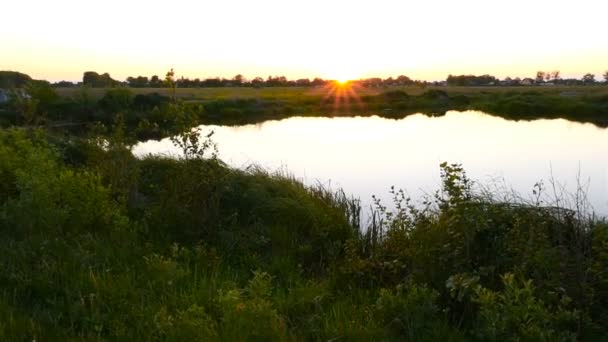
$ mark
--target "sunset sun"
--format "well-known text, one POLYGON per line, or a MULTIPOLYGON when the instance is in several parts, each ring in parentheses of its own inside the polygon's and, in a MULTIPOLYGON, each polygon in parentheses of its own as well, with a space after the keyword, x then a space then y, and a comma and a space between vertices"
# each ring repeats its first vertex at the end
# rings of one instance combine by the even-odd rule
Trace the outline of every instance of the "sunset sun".
POLYGON ((337 76, 336 78, 335 76, 335 81, 340 85, 346 85, 348 82, 353 80, 354 79, 353 77, 343 76, 337 76))

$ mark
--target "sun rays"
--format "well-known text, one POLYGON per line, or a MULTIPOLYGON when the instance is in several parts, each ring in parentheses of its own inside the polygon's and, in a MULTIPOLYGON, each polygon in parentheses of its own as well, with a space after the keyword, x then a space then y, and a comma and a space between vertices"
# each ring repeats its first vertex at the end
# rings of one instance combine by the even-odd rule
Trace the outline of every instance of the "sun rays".
POLYGON ((330 82, 324 86, 324 91, 325 95, 322 102, 323 105, 330 103, 332 104, 332 109, 334 112, 341 111, 347 111, 352 108, 360 109, 364 108, 364 105, 357 93, 359 86, 356 82, 345 79, 341 79, 330 82))

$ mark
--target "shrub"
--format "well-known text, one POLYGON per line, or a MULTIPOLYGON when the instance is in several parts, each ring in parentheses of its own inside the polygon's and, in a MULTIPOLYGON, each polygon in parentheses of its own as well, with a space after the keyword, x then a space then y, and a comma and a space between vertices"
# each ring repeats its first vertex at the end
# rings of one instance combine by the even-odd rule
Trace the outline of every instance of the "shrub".
MULTIPOLYGON (((474 300, 480 305, 477 324, 473 331, 474 335, 480 339, 486 341, 576 341, 576 335, 573 329, 576 325, 577 319, 577 312, 570 311, 561 306, 551 310, 541 301, 534 296, 534 288, 530 280, 516 281, 514 274, 505 274, 502 278, 504 286, 504 291, 496 292, 480 287, 476 291, 474 300)), ((561 305, 569 305, 569 299, 563 296, 561 305)))
POLYGON ((129 110, 133 102, 133 93, 127 88, 113 88, 108 90, 107 90, 103 97, 99 101, 99 106, 109 114, 115 114, 119 112, 123 112, 129 110))
POLYGON ((382 289, 375 306, 375 315, 385 327, 389 336, 398 337, 399 339, 423 341, 452 340, 457 334, 449 328, 448 323, 437 302, 439 294, 435 291, 422 286, 411 284, 407 285, 404 284, 397 286, 394 290, 382 289))

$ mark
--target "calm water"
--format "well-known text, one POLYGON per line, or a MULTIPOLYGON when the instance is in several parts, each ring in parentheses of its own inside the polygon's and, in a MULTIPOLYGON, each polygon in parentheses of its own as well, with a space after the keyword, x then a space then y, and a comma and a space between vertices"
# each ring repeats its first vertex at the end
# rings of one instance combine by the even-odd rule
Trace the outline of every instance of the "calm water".
MULTIPOLYGON (((530 199, 534 184, 542 179, 547 187, 552 179, 567 191, 573 192, 579 182, 586 186, 589 201, 597 213, 608 216, 608 130, 589 124, 574 123, 564 120, 509 121, 479 112, 449 112, 443 117, 429 117, 419 114, 399 120, 390 120, 377 117, 341 118, 296 118, 235 127, 223 126, 201 126, 204 132, 215 130, 214 140, 218 143, 220 158, 232 166, 243 168, 253 163, 270 170, 286 170, 309 184, 318 182, 335 187, 342 187, 345 191, 361 198, 364 204, 369 205, 374 194, 388 202, 388 191, 391 185, 404 189, 416 200, 440 187, 439 164, 444 161, 462 164, 470 177, 480 183, 518 192, 523 198, 530 199)), ((178 155, 180 150, 173 146, 169 139, 141 143, 134 147, 134 153, 139 156, 150 154, 178 155)))

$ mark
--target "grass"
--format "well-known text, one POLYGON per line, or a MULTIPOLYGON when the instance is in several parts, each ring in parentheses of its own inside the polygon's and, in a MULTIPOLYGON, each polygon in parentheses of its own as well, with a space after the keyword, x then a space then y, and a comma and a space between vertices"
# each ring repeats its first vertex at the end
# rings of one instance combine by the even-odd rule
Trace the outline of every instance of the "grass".
POLYGON ((396 212, 376 208, 383 225, 361 230, 355 222, 359 209, 357 201, 340 192, 308 187, 290 177, 254 168, 245 171, 230 169, 203 148, 180 159, 132 157, 124 134, 79 136, 58 135, 41 130, 14 128, 0 131, 0 340, 58 340, 235 341, 358 340, 537 341, 606 340, 608 323, 608 223, 588 215, 581 208, 546 208, 534 203, 497 201, 492 193, 476 193, 460 165, 441 164, 442 187, 426 207, 414 207, 396 197, 396 212))
MULTIPOLYGON (((506 93, 523 93, 532 91, 544 94, 558 95, 564 92, 575 92, 581 95, 608 95, 608 87, 597 85, 599 86, 531 86, 509 87, 500 86, 484 87, 458 87, 454 86, 438 87, 419 87, 415 86, 403 87, 358 88, 356 93, 360 96, 371 96, 394 90, 402 91, 411 96, 418 96, 429 90, 443 90, 449 95, 475 95, 481 93, 495 94, 506 93)), ((219 99, 290 99, 296 97, 308 97, 317 98, 327 96, 327 91, 325 87, 264 87, 260 88, 246 87, 221 87, 217 88, 178 88, 176 94, 180 99, 199 101, 219 99)), ((167 88, 130 88, 134 94, 143 94, 158 93, 169 97, 171 91, 167 88)), ((72 97, 78 92, 79 88, 56 88, 57 93, 63 97, 72 97)), ((107 89, 99 88, 90 88, 90 93, 93 98, 100 99, 105 93, 107 89)))

